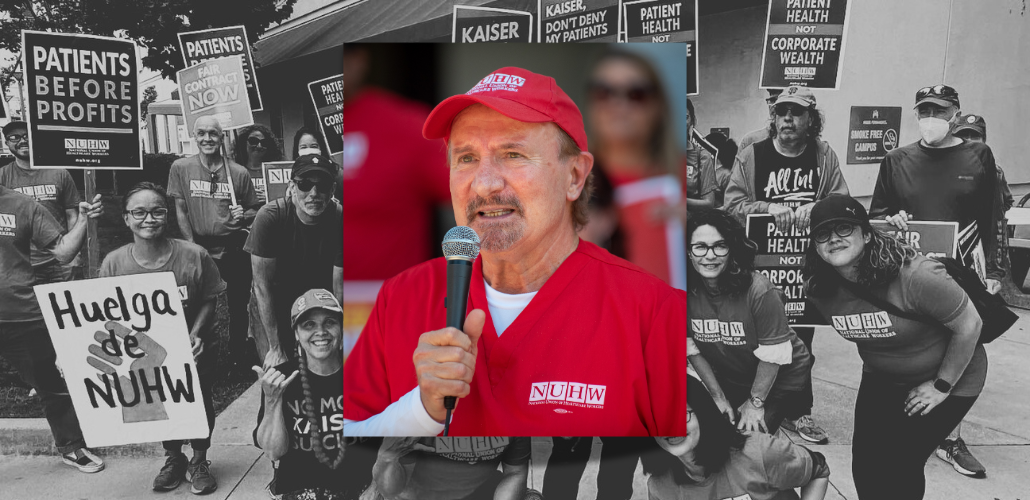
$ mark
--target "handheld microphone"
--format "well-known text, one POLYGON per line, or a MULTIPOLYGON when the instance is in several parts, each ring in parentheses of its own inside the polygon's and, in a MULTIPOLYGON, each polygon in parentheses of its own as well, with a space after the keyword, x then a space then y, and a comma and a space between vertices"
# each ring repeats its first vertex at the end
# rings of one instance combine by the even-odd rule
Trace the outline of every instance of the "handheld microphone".
MULTIPOLYGON (((480 239, 474 230, 465 226, 456 226, 447 232, 442 243, 443 253, 447 261, 447 295, 445 301, 447 326, 456 328, 463 331, 467 310, 467 306, 473 263, 480 251, 480 239)), ((447 410, 445 422, 444 436, 448 435, 451 412, 455 407, 457 397, 448 395, 444 400, 444 405, 447 410)))

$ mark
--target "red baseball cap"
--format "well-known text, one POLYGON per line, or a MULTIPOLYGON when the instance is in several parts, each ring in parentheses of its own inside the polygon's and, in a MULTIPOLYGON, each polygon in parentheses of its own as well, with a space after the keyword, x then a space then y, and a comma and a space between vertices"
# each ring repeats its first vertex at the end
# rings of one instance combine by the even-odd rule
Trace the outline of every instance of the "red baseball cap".
POLYGON ((423 126, 423 136, 427 139, 449 139, 453 118, 471 104, 482 104, 512 119, 524 122, 537 123, 553 122, 569 135, 582 151, 588 151, 587 138, 580 110, 553 78, 516 67, 503 67, 489 74, 463 95, 455 95, 444 100, 433 109, 423 126))

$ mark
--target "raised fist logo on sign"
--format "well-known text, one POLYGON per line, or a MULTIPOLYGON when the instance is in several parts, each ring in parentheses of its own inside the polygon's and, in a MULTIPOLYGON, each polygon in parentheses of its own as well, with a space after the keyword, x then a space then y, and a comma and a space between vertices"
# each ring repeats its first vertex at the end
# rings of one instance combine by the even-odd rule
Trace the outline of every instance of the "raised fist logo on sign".
MULTIPOLYGON (((122 409, 123 423, 165 420, 169 418, 164 406, 168 393, 177 392, 163 364, 166 358, 166 350, 145 333, 134 331, 114 321, 108 321, 105 325, 105 331, 97 331, 94 336, 97 343, 88 346, 87 362, 102 373, 96 375, 103 385, 96 391, 90 391, 91 401, 94 407, 98 407, 97 394, 111 407, 115 406, 115 394, 122 409), (122 367, 125 356, 131 359, 127 376, 119 374, 115 367, 122 367)), ((187 386, 192 387, 191 383, 187 380, 187 386)))

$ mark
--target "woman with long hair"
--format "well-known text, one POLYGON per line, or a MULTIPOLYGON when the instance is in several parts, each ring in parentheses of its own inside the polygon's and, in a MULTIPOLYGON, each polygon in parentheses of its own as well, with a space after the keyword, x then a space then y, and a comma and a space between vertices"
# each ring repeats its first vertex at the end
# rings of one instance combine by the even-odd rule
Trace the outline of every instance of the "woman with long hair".
POLYGON ((653 500, 687 499, 694 500, 720 500, 732 498, 749 498, 753 500, 780 500, 799 499, 794 490, 800 487, 802 500, 821 500, 825 497, 830 471, 822 454, 794 444, 786 437, 756 433, 742 433, 723 417, 721 410, 701 382, 688 376, 687 436, 683 437, 655 437, 657 448, 642 455, 643 471, 649 476, 648 483, 649 498, 653 500))
POLYGON ((285 500, 297 499, 330 500, 343 499, 344 475, 340 468, 345 456, 342 439, 342 415, 338 404, 343 394, 342 365, 342 309, 332 292, 322 289, 312 289, 296 299, 291 309, 291 319, 298 347, 297 359, 275 366, 253 367, 262 384, 263 398, 254 435, 256 445, 267 452, 270 458, 279 462, 270 491, 285 500))
POLYGON ((687 229, 690 258, 688 269, 688 318, 690 322, 687 347, 688 361, 708 387, 720 411, 743 430, 775 433, 783 419, 800 405, 801 392, 811 383, 811 357, 808 350, 789 326, 784 307, 783 292, 774 286, 766 276, 754 269, 757 246, 746 238, 744 228, 729 214, 716 210, 702 210, 691 214, 687 229))
POLYGON ((234 161, 246 168, 253 182, 259 198, 262 203, 267 203, 267 193, 262 170, 262 163, 267 162, 279 161, 283 159, 283 155, 275 135, 268 127, 258 124, 254 124, 243 128, 239 131, 234 148, 234 161))
MULTIPOLYGON (((330 153, 322 137, 316 130, 306 127, 299 128, 294 136, 292 155, 292 159, 296 160, 301 156, 310 154, 321 155, 325 157, 329 157, 330 153)), ((342 168, 336 164, 336 188, 333 196, 338 200, 343 200, 343 187, 342 168)))
MULTIPOLYGON (((122 199, 123 220, 133 234, 133 241, 109 253, 102 263, 99 275, 103 277, 165 272, 173 272, 182 300, 210 431, 214 428, 215 415, 211 395, 215 357, 213 346, 217 296, 227 289, 214 260, 203 247, 184 240, 168 238, 166 234, 169 209, 168 197, 164 188, 151 182, 142 182, 132 187, 122 199)), ((204 494, 212 492, 218 487, 215 477, 211 472, 207 452, 212 441, 208 438, 188 440, 194 453, 190 462, 182 452, 183 439, 162 442, 167 458, 152 486, 155 491, 175 490, 188 475, 192 494, 204 494)))
POLYGON ((832 195, 818 202, 812 211, 811 238, 804 271, 808 297, 843 338, 855 343, 864 366, 855 408, 852 469, 857 492, 862 499, 921 499, 925 490, 924 466, 927 458, 965 416, 981 392, 987 373, 987 358, 983 346, 978 343, 982 321, 964 290, 948 275, 942 263, 920 256, 914 248, 870 226, 866 209, 851 196, 832 195), (898 311, 928 318, 924 322, 896 316, 873 302, 892 306, 898 311))

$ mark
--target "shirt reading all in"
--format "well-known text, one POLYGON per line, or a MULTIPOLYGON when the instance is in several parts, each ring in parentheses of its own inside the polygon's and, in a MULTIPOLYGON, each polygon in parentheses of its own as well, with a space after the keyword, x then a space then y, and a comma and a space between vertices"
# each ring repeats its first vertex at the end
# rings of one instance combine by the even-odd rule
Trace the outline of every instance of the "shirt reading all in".
MULTIPOLYGON (((0 184, 7 187, 32 197, 46 208, 50 212, 61 227, 63 232, 67 230, 66 209, 77 209, 78 205, 81 200, 76 185, 67 170, 61 169, 39 169, 31 170, 19 168, 14 161, 0 168, 0 184)), ((51 253, 39 249, 33 245, 31 249, 31 259, 33 266, 43 265, 56 259, 51 253)))
MULTIPOLYGON (((561 265, 501 336, 497 335, 486 300, 481 258, 474 263, 468 309, 485 309, 488 319, 479 342, 475 374, 469 394, 454 412, 450 432, 456 436, 539 435, 580 436, 684 435, 686 418, 685 358, 686 296, 637 267, 611 255, 588 242, 581 240, 577 248, 561 265)), ((441 257, 413 268, 384 283, 369 319, 345 366, 344 417, 359 422, 378 414, 418 385, 411 357, 422 334, 445 326, 446 261, 441 257)))
MULTIPOLYGON (((798 500, 794 489, 810 483, 814 465, 811 454, 803 447, 794 444, 784 437, 758 433, 752 433, 741 450, 730 450, 730 458, 720 471, 695 484, 677 485, 674 481, 671 473, 652 477, 648 481, 649 497, 674 500, 798 500)), ((656 450, 652 453, 668 453, 663 450, 656 450)))
POLYGON ((819 170, 817 158, 817 146, 813 141, 808 142, 803 152, 797 157, 786 156, 777 151, 771 138, 754 143, 755 167, 755 201, 763 201, 780 204, 793 209, 815 201, 819 182, 819 170))
POLYGON ((465 498, 495 474, 501 463, 511 466, 527 465, 531 454, 531 437, 430 437, 421 439, 420 443, 434 449, 435 453, 421 450, 411 452, 400 459, 401 463, 416 464, 405 491, 416 492, 419 500, 452 499, 465 498))
POLYGON ((41 248, 49 248, 61 237, 62 228, 46 208, 29 196, 0 185, 0 323, 35 320, 43 317, 32 287, 35 279, 30 257, 30 244, 41 248))
POLYGON ((760 360, 753 354, 759 345, 774 345, 790 341, 793 351, 791 364, 780 367, 774 386, 774 391, 787 390, 796 391, 804 388, 811 364, 811 355, 803 343, 790 328, 785 314, 782 293, 762 273, 752 272, 752 284, 746 293, 711 295, 703 289, 689 294, 688 311, 690 326, 688 336, 694 340, 694 344, 716 373, 721 383, 728 383, 741 387, 752 387, 760 360))
POLYGON ((498 336, 502 334, 528 305, 532 299, 539 292, 532 292, 521 294, 506 294, 498 291, 489 286, 484 279, 484 284, 491 317, 498 336))
POLYGON ((203 247, 181 239, 169 239, 172 251, 168 260, 161 268, 151 269, 141 267, 131 253, 135 243, 130 243, 119 248, 108 254, 101 265, 99 276, 105 277, 164 272, 170 272, 174 274, 178 291, 184 310, 187 327, 192 328, 193 322, 200 307, 204 302, 213 299, 226 289, 226 283, 221 278, 215 261, 203 247))
MULTIPOLYGON (((936 378, 953 335, 947 328, 895 316, 855 296, 845 289, 841 288, 828 297, 808 297, 843 338, 856 343, 866 371, 889 376, 899 384, 913 387, 936 378)), ((892 303, 903 311, 931 317, 945 324, 955 319, 968 307, 973 307, 964 291, 947 273, 943 265, 931 259, 919 256, 902 266, 899 276, 887 285, 871 288, 874 294, 892 303)), ((978 343, 971 360, 961 378, 955 383, 951 394, 958 396, 975 396, 982 390, 987 370, 987 359, 983 346, 978 343)))
MULTIPOLYGON (((283 494, 303 489, 323 488, 333 492, 343 492, 344 482, 348 469, 344 467, 334 470, 321 463, 312 448, 311 423, 304 409, 305 400, 301 378, 299 374, 283 393, 282 413, 289 441, 289 451, 280 458, 275 477, 275 494, 283 494)), ((340 405, 343 391, 343 381, 340 371, 326 377, 308 371, 308 381, 316 412, 315 416, 324 453, 329 460, 335 460, 341 448, 343 423, 340 405)), ((297 361, 290 361, 275 368, 288 377, 298 368, 297 361)), ((266 410, 262 396, 257 421, 259 427, 266 410)), ((254 432, 256 445, 257 426, 254 432)))
POLYGON ((201 164, 199 154, 174 161, 170 169, 167 190, 169 196, 185 200, 188 211, 188 220, 194 236, 224 236, 242 228, 242 222, 230 222, 231 193, 227 175, 231 175, 237 203, 246 209, 253 208, 260 203, 247 169, 227 159, 223 160, 224 166, 213 172, 201 164))

